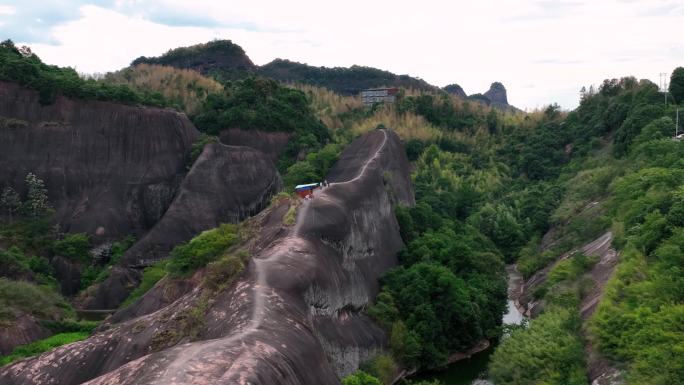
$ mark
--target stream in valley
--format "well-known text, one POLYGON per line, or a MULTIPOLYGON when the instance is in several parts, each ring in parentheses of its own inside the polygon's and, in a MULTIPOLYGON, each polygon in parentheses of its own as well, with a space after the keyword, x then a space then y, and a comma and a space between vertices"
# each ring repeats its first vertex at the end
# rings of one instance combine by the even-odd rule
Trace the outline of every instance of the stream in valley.
MULTIPOLYGON (((444 385, 493 385, 486 377, 487 366, 491 355, 496 347, 496 341, 492 341, 492 346, 485 350, 475 354, 469 358, 461 360, 449 365, 444 370, 423 372, 410 378, 410 380, 438 380, 444 385)), ((513 300, 511 300, 511 295, 515 290, 519 290, 519 286, 522 280, 522 276, 518 272, 513 265, 507 266, 508 282, 508 297, 507 311, 503 317, 503 323, 508 325, 519 324, 526 318, 518 311, 513 300)))

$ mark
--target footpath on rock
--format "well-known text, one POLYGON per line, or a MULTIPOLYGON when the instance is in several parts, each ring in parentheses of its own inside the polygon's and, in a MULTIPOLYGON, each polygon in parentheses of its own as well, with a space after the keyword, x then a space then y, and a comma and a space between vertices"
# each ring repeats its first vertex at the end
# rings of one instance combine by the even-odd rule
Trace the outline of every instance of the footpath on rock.
POLYGON ((413 197, 409 176, 409 165, 402 145, 396 134, 378 129, 358 139, 343 152, 328 176, 329 185, 301 204, 294 227, 283 226, 278 236, 268 238, 260 252, 253 255, 241 279, 212 298, 201 318, 199 339, 186 339, 167 347, 155 343, 178 315, 196 309, 201 297, 201 289, 196 288, 169 305, 152 313, 120 323, 89 338, 4 368, 0 372, 0 382, 8 384, 184 384, 338 384, 341 377, 354 371, 386 343, 385 333, 360 311, 378 293, 378 278, 397 263, 396 254, 403 246, 393 209, 394 204, 412 205, 413 197))

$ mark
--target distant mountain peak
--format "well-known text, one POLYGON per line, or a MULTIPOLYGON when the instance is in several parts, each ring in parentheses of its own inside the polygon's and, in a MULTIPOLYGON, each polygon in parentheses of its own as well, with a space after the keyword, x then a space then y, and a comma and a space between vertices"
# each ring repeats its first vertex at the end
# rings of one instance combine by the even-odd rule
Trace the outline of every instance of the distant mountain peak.
POLYGON ((134 60, 131 65, 134 66, 142 63, 164 65, 185 69, 190 69, 195 70, 205 75, 215 72, 231 72, 236 71, 250 73, 254 72, 257 68, 241 47, 230 40, 214 40, 206 43, 172 49, 158 57, 147 57, 143 56, 134 60))
POLYGON ((502 83, 498 82, 493 82, 490 87, 488 91, 484 93, 484 97, 485 96, 490 99, 491 102, 496 105, 507 106, 509 105, 507 99, 507 93, 506 89, 502 83))
POLYGON ((467 98, 467 95, 463 89, 459 84, 453 83, 443 87, 443 90, 450 94, 463 98, 467 98))

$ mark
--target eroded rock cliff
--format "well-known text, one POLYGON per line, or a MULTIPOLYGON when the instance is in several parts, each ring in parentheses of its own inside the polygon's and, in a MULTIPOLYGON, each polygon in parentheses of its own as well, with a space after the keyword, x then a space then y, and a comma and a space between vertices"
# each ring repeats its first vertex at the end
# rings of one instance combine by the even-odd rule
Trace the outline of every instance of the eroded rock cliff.
POLYGON ((387 131, 374 131, 357 140, 345 150, 328 177, 330 186, 317 193, 315 199, 305 201, 300 205, 295 226, 288 227, 281 223, 287 207, 273 209, 261 215, 260 223, 266 227, 257 237, 258 245, 244 274, 236 283, 207 299, 206 292, 199 286, 167 306, 150 314, 123 322, 88 339, 15 364, 0 370, 0 382, 8 384, 78 384, 90 380, 89 384, 335 384, 385 343, 385 334, 359 311, 378 293, 378 277, 396 263, 396 253, 403 246, 393 211, 394 204, 413 205, 413 195, 409 179, 409 165, 398 137, 387 131), (202 322, 192 323, 189 314, 199 314, 202 322), (186 333, 187 324, 196 325, 193 333, 186 333))
MULTIPOLYGON (((216 144, 208 145, 188 172, 189 152, 199 133, 184 114, 165 109, 129 106, 108 102, 88 101, 57 97, 53 104, 42 106, 38 93, 11 83, 0 82, 0 188, 11 186, 21 192, 26 174, 32 172, 45 181, 50 201, 56 212, 55 221, 63 232, 87 232, 97 244, 117 239, 132 233, 141 238, 110 273, 106 281, 89 291, 79 302, 79 306, 91 309, 112 309, 118 306, 139 281, 140 272, 130 267, 140 262, 164 258, 175 245, 221 223, 235 223, 260 211, 281 187, 281 180, 272 160, 273 156, 251 148, 216 144)), ((52 262, 58 274, 64 294, 74 295, 80 284, 80 269, 56 257, 52 262)), ((260 140, 248 143, 258 145, 260 140)))
POLYGON ((38 93, 11 83, 0 82, 0 116, 12 120, 13 124, 0 127, 0 186, 12 186, 21 192, 26 174, 31 171, 46 182, 50 201, 56 211, 56 219, 63 231, 90 233, 100 240, 116 239, 132 232, 141 233, 150 228, 159 220, 171 202, 186 170, 187 155, 193 142, 199 134, 184 114, 156 108, 128 106, 106 102, 74 100, 59 96, 52 105, 40 105, 38 93))
POLYGON ((262 210, 268 203, 271 197, 281 189, 281 178, 273 163, 267 155, 250 147, 228 146, 221 144, 211 144, 204 147, 202 153, 184 179, 173 201, 159 222, 132 247, 123 256, 119 268, 112 271, 107 279, 82 303, 83 307, 91 309, 113 309, 119 306, 138 283, 140 276, 136 269, 167 257, 174 246, 187 241, 202 231, 216 227, 222 223, 236 223, 262 210))

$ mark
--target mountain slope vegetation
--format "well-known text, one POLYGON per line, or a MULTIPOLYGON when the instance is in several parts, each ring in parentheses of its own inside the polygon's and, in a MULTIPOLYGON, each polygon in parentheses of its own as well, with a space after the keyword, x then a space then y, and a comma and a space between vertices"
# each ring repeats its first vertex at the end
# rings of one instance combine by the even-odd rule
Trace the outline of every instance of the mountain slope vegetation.
POLYGON ((190 115, 196 113, 208 95, 221 92, 224 88, 219 82, 204 76, 193 70, 185 69, 178 69, 174 67, 154 64, 139 64, 118 71, 105 74, 103 80, 104 84, 126 85, 138 91, 156 92, 162 95, 169 105, 190 115))
MULTIPOLYGON (((625 368, 624 377, 628 384, 671 384, 681 382, 684 377, 681 364, 682 330, 678 319, 684 297, 681 290, 684 280, 680 274, 682 250, 679 193, 682 188, 682 157, 684 149, 681 142, 673 140, 675 104, 663 104, 663 95, 653 83, 632 78, 604 81, 598 93, 584 96, 578 109, 570 113, 564 121, 565 128, 573 137, 573 153, 583 154, 562 167, 557 182, 564 192, 561 203, 552 216, 554 225, 575 233, 576 237, 551 256, 564 252, 602 231, 612 229, 615 236, 613 243, 620 253, 620 262, 593 317, 588 322, 588 334, 580 331, 578 303, 590 288, 583 287, 583 269, 549 282, 544 291, 536 294, 549 304, 540 318, 532 321, 529 329, 515 333, 502 344, 493 358, 491 370, 497 384, 520 384, 541 381, 551 384, 586 384, 586 376, 569 377, 585 365, 577 347, 572 360, 559 360, 561 346, 567 348, 582 342, 584 334, 608 357, 625 368), (602 228, 582 235, 581 226, 572 223, 581 209, 597 199, 605 209, 591 221, 591 225, 602 224, 602 228), (550 336, 544 343, 550 350, 548 355, 538 356, 540 345, 526 342, 546 333, 550 336), (573 343, 561 343, 561 335, 572 336, 573 343), (542 368, 557 368, 545 374, 542 368), (574 362, 572 371, 567 366, 570 362, 574 362)), ((528 275, 551 261, 542 255, 531 256, 520 256, 529 268, 522 271, 528 275), (534 259, 541 263, 529 265, 534 259)))

